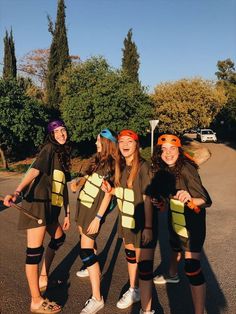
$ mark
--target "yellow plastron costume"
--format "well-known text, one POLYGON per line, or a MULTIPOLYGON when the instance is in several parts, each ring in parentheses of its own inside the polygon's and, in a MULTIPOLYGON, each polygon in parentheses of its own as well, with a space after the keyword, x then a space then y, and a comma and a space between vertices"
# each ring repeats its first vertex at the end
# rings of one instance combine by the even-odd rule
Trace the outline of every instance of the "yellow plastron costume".
POLYGON ((184 214, 184 203, 180 202, 179 200, 171 199, 170 202, 170 207, 172 218, 172 226, 174 230, 178 235, 187 239, 188 239, 188 232, 186 228, 186 222, 184 214))
POLYGON ((135 227, 135 223, 134 214, 135 210, 134 201, 134 192, 132 189, 119 187, 115 189, 115 194, 117 198, 117 202, 119 209, 121 212, 121 223, 122 227, 130 229, 134 229, 135 227))

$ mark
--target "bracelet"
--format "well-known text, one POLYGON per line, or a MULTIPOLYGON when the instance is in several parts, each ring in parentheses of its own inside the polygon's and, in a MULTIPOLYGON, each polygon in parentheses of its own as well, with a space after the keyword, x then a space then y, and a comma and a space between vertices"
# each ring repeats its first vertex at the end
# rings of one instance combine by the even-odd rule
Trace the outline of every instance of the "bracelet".
POLYGON ((103 219, 101 218, 103 217, 98 214, 96 214, 96 216, 99 220, 103 219))
POLYGON ((66 218, 69 214, 70 216, 70 212, 66 212, 66 218))
POLYGON ((152 230, 154 228, 146 226, 145 227, 144 229, 152 230))

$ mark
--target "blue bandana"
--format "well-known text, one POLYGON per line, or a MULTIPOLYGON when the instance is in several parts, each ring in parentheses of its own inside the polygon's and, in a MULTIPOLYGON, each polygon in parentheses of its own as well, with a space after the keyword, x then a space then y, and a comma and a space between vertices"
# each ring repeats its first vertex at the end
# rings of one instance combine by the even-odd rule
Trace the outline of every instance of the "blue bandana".
POLYGON ((117 143, 117 139, 113 136, 110 130, 106 128, 107 129, 103 129, 100 133, 100 137, 101 136, 115 143, 117 143))

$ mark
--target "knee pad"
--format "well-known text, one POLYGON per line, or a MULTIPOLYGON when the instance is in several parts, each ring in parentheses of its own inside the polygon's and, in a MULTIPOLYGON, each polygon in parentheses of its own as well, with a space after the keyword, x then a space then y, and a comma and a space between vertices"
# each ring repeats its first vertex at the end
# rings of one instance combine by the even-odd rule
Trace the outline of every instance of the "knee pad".
POLYGON ((136 252, 134 250, 126 249, 125 248, 126 258, 127 262, 133 264, 137 263, 136 262, 136 252))
POLYGON ((42 258, 43 252, 44 252, 44 248, 45 247, 41 246, 36 248, 31 248, 27 247, 26 252, 26 264, 34 265, 35 264, 39 264, 42 258))
POLYGON ((80 256, 83 263, 85 267, 87 267, 91 266, 97 262, 98 261, 97 256, 94 252, 94 249, 82 248, 80 251, 80 256))
POLYGON ((55 238, 51 238, 51 240, 48 245, 48 247, 56 251, 58 250, 61 245, 63 245, 64 242, 66 237, 65 233, 63 233, 63 234, 60 238, 56 239, 55 238))
POLYGON ((146 281, 151 280, 153 277, 153 260, 146 260, 139 262, 138 265, 139 278, 146 281))
POLYGON ((205 279, 201 269, 201 265, 199 260, 195 259, 185 259, 185 268, 184 266, 185 273, 191 285, 197 286, 202 284, 205 283, 205 279))

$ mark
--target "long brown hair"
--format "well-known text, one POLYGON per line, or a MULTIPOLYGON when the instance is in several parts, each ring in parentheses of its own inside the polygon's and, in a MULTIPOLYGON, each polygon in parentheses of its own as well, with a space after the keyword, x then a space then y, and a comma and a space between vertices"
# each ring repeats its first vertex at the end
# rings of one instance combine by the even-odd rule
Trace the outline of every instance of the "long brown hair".
POLYGON ((115 168, 115 161, 117 158, 117 144, 114 142, 100 135, 101 146, 102 146, 101 152, 97 152, 93 157, 91 160, 91 163, 89 168, 86 172, 90 175, 93 173, 98 169, 105 169, 108 175, 109 173, 110 177, 114 176, 115 168))
MULTIPOLYGON (((140 146, 138 141, 136 141, 136 147, 133 158, 131 167, 127 180, 127 186, 128 188, 132 188, 133 187, 133 183, 135 179, 140 168, 142 159, 139 150, 140 146)), ((126 165, 126 163, 125 159, 122 155, 118 147, 117 149, 118 151, 117 158, 115 166, 115 186, 120 186, 121 184, 121 178, 122 172, 124 169, 126 165)))

